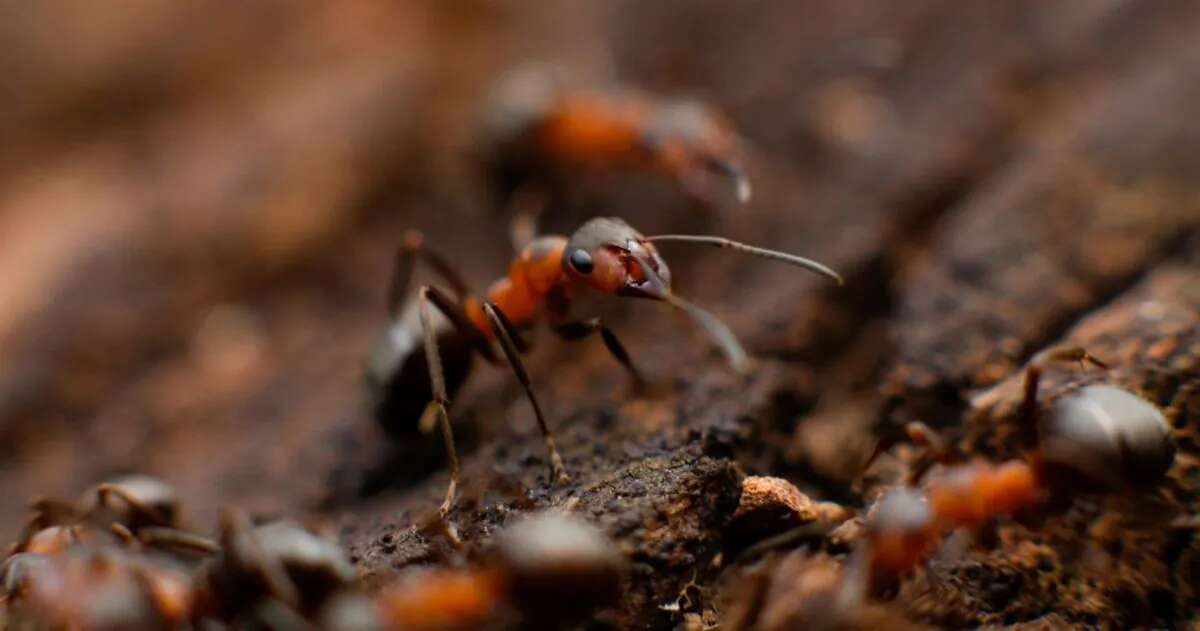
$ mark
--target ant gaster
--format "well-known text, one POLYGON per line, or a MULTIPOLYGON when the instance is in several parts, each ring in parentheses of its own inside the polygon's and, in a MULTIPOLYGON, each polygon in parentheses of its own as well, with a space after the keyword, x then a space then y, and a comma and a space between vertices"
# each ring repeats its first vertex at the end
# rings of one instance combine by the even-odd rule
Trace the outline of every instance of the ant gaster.
POLYGON ((543 236, 532 241, 513 261, 506 276, 493 283, 482 299, 469 295, 464 282, 447 260, 433 252, 419 233, 409 232, 398 255, 389 300, 393 323, 371 356, 367 377, 378 411, 415 410, 409 393, 398 389, 419 380, 410 371, 427 370, 431 395, 420 414, 420 427, 427 430, 440 424, 450 466, 450 482, 439 512, 443 521, 453 506, 460 473, 447 409, 451 397, 467 374, 464 367, 473 351, 495 365, 506 359, 531 403, 550 458, 553 479, 564 484, 569 478, 520 355, 530 347, 519 332, 543 316, 559 336, 572 341, 598 332, 610 352, 630 373, 636 383, 642 379, 623 344, 599 318, 579 319, 570 313, 571 299, 586 289, 617 297, 633 297, 664 301, 688 313, 712 337, 738 372, 748 369, 747 355, 731 331, 714 316, 671 292, 671 273, 655 242, 687 242, 729 248, 795 265, 842 282, 841 277, 824 265, 802 257, 748 245, 719 237, 684 235, 645 236, 618 218, 597 218, 587 222, 571 236, 543 236), (401 301, 406 297, 416 259, 425 259, 455 291, 457 299, 429 284, 417 291, 417 307, 423 342, 424 361, 417 360, 416 334, 400 316, 401 301), (452 330, 439 331, 434 319, 434 308, 446 317, 452 330), (453 372, 443 371, 443 365, 457 367, 453 372), (455 351, 445 358, 440 349, 455 351))

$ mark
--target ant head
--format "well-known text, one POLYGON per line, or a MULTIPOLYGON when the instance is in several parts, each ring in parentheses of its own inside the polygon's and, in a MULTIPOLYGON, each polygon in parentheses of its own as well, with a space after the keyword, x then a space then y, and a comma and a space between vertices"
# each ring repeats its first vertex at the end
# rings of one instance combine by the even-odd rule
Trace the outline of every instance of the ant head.
POLYGON ((936 532, 933 512, 923 496, 914 490, 903 488, 898 488, 891 491, 880 500, 866 522, 871 548, 871 565, 874 571, 898 573, 908 570, 920 562, 929 550, 936 532))
POLYGON ((711 108, 696 100, 681 100, 664 104, 654 109, 642 135, 641 142, 662 169, 678 178, 690 189, 701 185, 694 180, 707 174, 727 179, 733 183, 737 200, 742 203, 749 200, 751 193, 749 181, 739 166, 740 143, 739 138, 729 121, 711 108))
POLYGON ((670 271, 654 246, 641 234, 621 219, 613 218, 596 218, 589 221, 573 234, 563 254, 563 266, 572 277, 597 290, 611 295, 647 298, 665 300, 670 293, 670 271))
POLYGON ((1046 465, 1076 474, 1091 482, 1111 488, 1133 487, 1150 488, 1160 483, 1174 461, 1175 449, 1170 427, 1163 413, 1151 403, 1123 389, 1108 385, 1092 385, 1059 399, 1046 418, 1040 431, 1042 456, 1046 465))
POLYGON ((900 534, 921 533, 929 528, 933 520, 933 513, 925 498, 917 491, 906 488, 897 488, 888 492, 878 503, 867 522, 868 530, 875 534, 894 533, 900 534))

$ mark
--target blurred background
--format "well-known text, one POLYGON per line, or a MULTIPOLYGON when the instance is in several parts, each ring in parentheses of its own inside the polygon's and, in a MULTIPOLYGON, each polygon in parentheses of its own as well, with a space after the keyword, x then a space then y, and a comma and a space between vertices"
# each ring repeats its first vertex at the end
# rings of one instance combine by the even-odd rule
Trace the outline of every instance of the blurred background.
MULTIPOLYGON (((471 152, 486 94, 507 71, 529 62, 554 62, 583 84, 634 86, 656 94, 699 98, 728 115, 753 150, 751 204, 696 213, 668 185, 616 179, 595 187, 583 208, 546 218, 547 228, 565 231, 590 214, 619 214, 648 232, 669 229, 717 233, 815 256, 847 274, 852 284, 835 297, 818 281, 764 264, 683 251, 672 258, 679 289, 724 316, 754 352, 801 368, 789 395, 811 409, 869 426, 881 399, 907 397, 932 410, 947 403, 945 392, 994 383, 1077 318, 1121 292, 1158 262, 1180 254, 1200 224, 1194 107, 1200 96, 1199 5, 1191 2, 918 0, 910 2, 520 2, 501 0, 249 0, 235 4, 200 0, 45 0, 0 6, 0 480, 0 530, 14 532, 31 495, 73 496, 107 474, 135 470, 160 475, 178 486, 194 519, 205 524, 228 501, 268 514, 305 514, 326 507, 340 488, 330 477, 356 460, 370 422, 362 409, 361 363, 385 318, 384 301, 392 254, 405 228, 421 228, 481 286, 503 273, 510 250, 506 220, 491 207, 471 152)), ((547 340, 531 362, 559 419, 573 409, 575 396, 606 402, 621 376, 594 345, 568 352, 547 340)), ((625 340, 660 374, 699 350, 678 350, 694 335, 660 312, 619 309, 614 316, 625 340)), ((789 417, 780 459, 821 460, 790 438, 789 417)), ((508 384, 502 375, 477 382, 478 397, 508 384)))

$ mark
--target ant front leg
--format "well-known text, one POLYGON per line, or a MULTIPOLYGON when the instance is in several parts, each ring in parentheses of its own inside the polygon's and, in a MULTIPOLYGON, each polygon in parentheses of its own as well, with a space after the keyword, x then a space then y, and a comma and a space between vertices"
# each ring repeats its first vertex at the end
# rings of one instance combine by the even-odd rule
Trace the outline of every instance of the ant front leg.
POLYGON ((553 477, 561 484, 569 483, 570 479, 558 450, 539 403, 533 390, 530 378, 519 356, 517 343, 513 340, 516 335, 515 328, 499 308, 491 302, 485 302, 483 308, 489 320, 490 325, 515 375, 524 389, 533 408, 551 460, 553 477))
POLYGON ((1046 365, 1053 362, 1078 362, 1082 369, 1089 363, 1101 369, 1108 369, 1107 364, 1094 357, 1083 348, 1078 346, 1060 346, 1050 348, 1035 355, 1028 364, 1024 374, 1023 395, 1018 412, 1022 443, 1030 448, 1036 447, 1039 441, 1038 434, 1038 403, 1037 399, 1041 375, 1046 365))
POLYGON ((581 339, 589 335, 599 332, 608 351, 629 373, 635 390, 642 390, 647 382, 632 360, 624 346, 610 328, 603 324, 599 318, 593 318, 588 320, 561 324, 554 327, 554 331, 564 340, 573 341, 581 339))
POLYGON ((922 448, 923 451, 908 473, 907 486, 916 486, 933 467, 938 464, 951 464, 962 460, 962 455, 953 447, 941 435, 924 423, 919 421, 913 421, 906 424, 904 428, 905 433, 910 442, 922 448))
POLYGON ((170 521, 156 508, 148 505, 129 493, 118 485, 103 483, 98 486, 96 490, 98 506, 109 507, 109 498, 115 496, 125 503, 133 513, 156 525, 165 525, 170 521))
POLYGON ((139 541, 148 546, 165 548, 210 554, 219 552, 221 548, 214 540, 195 534, 172 528, 158 527, 147 527, 139 530, 137 537, 139 541))
POLYGON ((409 289, 417 259, 424 259, 433 269, 453 290, 459 301, 470 292, 468 286, 454 265, 446 258, 430 248, 422 232, 415 230, 408 230, 396 255, 387 301, 389 311, 393 317, 397 315, 409 289))
POLYGON ((223 510, 220 519, 220 546, 226 563, 242 571, 249 571, 258 575, 265 584, 270 596, 294 609, 299 607, 301 603, 300 591, 281 561, 264 550, 250 518, 243 512, 237 509, 228 508, 223 510))

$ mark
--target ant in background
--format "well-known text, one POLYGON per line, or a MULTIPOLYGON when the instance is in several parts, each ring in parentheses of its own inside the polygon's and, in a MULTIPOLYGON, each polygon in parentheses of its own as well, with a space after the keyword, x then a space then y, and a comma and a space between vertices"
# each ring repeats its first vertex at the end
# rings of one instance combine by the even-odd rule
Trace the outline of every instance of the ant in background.
POLYGON ((33 514, 11 552, 58 552, 72 544, 97 538, 100 533, 113 535, 128 544, 154 546, 176 550, 210 553, 217 549, 216 543, 204 537, 180 529, 180 501, 173 488, 161 480, 147 475, 127 475, 100 484, 87 491, 77 503, 49 498, 36 499, 32 504, 33 514))
POLYGON ((1175 450, 1170 425, 1162 411, 1152 403, 1121 388, 1109 385, 1091 385, 1059 397, 1046 414, 1039 413, 1038 388, 1046 362, 1076 361, 1107 369, 1105 364, 1078 347, 1052 348, 1036 356, 1025 370, 1022 401, 1017 413, 1021 440, 1029 455, 1026 460, 1013 460, 999 464, 966 461, 922 423, 908 425, 909 437, 927 449, 910 474, 910 483, 917 483, 936 462, 951 465, 931 478, 923 494, 909 488, 894 489, 878 503, 869 520, 864 556, 867 576, 896 575, 908 571, 924 560, 946 531, 961 529, 978 530, 996 517, 1014 515, 1037 506, 1053 494, 1080 491, 1147 491, 1160 485, 1174 461, 1175 450))
POLYGON ((666 302, 689 314, 715 341, 738 372, 748 370, 748 357, 732 332, 714 316, 671 292, 671 273, 654 244, 662 242, 696 243, 728 248, 802 267, 842 283, 841 276, 824 265, 802 257, 748 245, 720 237, 685 235, 646 237, 618 218, 596 218, 584 224, 571 236, 543 236, 530 243, 511 264, 507 275, 493 283, 482 299, 471 295, 449 261, 432 251, 419 233, 409 232, 398 254, 388 302, 393 321, 372 354, 366 375, 377 412, 408 412, 408 417, 380 419, 396 434, 403 430, 391 424, 419 417, 418 427, 425 431, 440 425, 450 467, 450 481, 439 514, 452 539, 456 539, 446 519, 455 502, 459 465, 447 409, 452 395, 465 379, 471 355, 477 353, 495 365, 505 361, 512 369, 532 405, 550 460, 553 480, 563 484, 570 480, 520 356, 530 346, 518 330, 533 326, 542 315, 561 338, 574 341, 598 332, 610 353, 627 369, 636 384, 643 381, 623 344, 600 319, 571 313, 572 300, 588 289, 609 296, 643 298, 666 302), (431 285, 423 285, 416 294, 421 338, 401 312, 417 258, 425 260, 453 288, 454 297, 431 285), (445 324, 433 319, 435 309, 445 317, 445 324))
POLYGON ((289 522, 276 522, 255 526, 246 514, 236 509, 225 509, 220 518, 221 552, 210 559, 197 571, 195 591, 195 616, 198 622, 224 621, 232 623, 233 628, 311 629, 310 621, 317 618, 327 603, 340 593, 358 585, 358 573, 336 543, 289 522))
POLYGON ((411 572, 388 585, 372 600, 360 596, 344 597, 331 604, 322 620, 324 627, 336 631, 369 628, 385 631, 460 631, 503 628, 544 629, 568 628, 619 599, 626 560, 617 547, 606 535, 587 522, 570 514, 548 511, 524 519, 500 533, 483 562, 464 569, 422 569, 411 572))
POLYGON ((728 120, 701 102, 687 99, 663 100, 629 89, 586 89, 573 87, 553 68, 532 67, 515 70, 502 79, 485 106, 477 137, 484 174, 496 207, 514 214, 513 239, 518 251, 536 235, 536 220, 547 206, 564 198, 581 172, 628 171, 660 174, 675 181, 688 199, 709 207, 719 204, 712 180, 727 180, 738 203, 748 202, 752 189, 742 166, 745 153, 743 143, 728 120))
POLYGON ((34 501, 32 517, 0 568, 0 614, 10 615, 14 628, 71 628, 86 629, 179 628, 190 617, 195 596, 186 562, 218 550, 217 544, 207 538, 179 529, 180 502, 173 488, 155 477, 131 474, 92 487, 77 503, 47 498, 34 501))
POLYGON ((109 546, 80 544, 50 555, 30 552, 14 554, 3 565, 3 588, 0 592, 0 624, 6 621, 15 629, 184 629, 192 612, 193 596, 190 576, 184 567, 163 558, 132 554, 122 549, 109 546))

